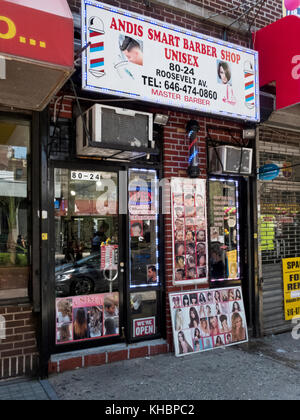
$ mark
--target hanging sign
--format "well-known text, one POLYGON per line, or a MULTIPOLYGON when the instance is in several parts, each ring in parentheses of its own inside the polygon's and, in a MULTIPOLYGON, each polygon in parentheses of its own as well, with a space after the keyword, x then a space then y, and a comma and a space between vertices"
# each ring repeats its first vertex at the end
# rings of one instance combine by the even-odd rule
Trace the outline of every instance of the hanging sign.
POLYGON ((259 179, 264 181, 268 181, 276 179, 279 176, 280 172, 280 168, 275 164, 266 164, 259 169, 259 179))
POLYGON ((232 288, 199 290, 169 294, 171 312, 174 342, 175 352, 175 356, 184 356, 188 354, 194 354, 214 349, 220 347, 229 346, 242 343, 248 341, 247 325, 244 305, 241 287, 230 287, 232 288))
POLYGON ((101 246, 101 262, 100 269, 103 270, 118 270, 118 245, 103 245, 105 246, 101 246))
POLYGON ((83 89, 181 108, 257 122, 260 118, 259 109, 258 53, 252 50, 159 21, 94 1, 82 0, 82 33, 83 47, 90 45, 83 53, 82 77, 83 89))
POLYGON ((284 293, 285 319, 286 321, 291 320, 294 318, 300 318, 300 257, 297 258, 283 259, 283 271, 284 293))

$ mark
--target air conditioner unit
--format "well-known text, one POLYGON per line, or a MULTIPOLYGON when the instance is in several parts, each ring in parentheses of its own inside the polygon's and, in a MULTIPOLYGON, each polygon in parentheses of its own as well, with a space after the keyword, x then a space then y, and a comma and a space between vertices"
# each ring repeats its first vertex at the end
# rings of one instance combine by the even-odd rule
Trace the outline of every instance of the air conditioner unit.
POLYGON ((132 160, 152 153, 154 148, 153 135, 153 114, 114 107, 104 105, 96 104, 82 115, 77 118, 77 155, 86 156, 92 156, 122 160, 132 160))
POLYGON ((242 148, 231 146, 227 146, 209 147, 209 166, 210 172, 218 174, 224 173, 223 174, 227 173, 247 175, 251 175, 252 171, 252 164, 253 150, 249 148, 242 148))

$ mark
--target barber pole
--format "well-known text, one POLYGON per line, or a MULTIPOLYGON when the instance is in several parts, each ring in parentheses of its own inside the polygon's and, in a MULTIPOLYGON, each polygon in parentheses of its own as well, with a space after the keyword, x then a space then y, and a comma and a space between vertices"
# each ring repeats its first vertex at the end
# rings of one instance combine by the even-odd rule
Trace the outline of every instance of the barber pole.
POLYGON ((245 63, 244 70, 245 90, 245 102, 246 106, 250 109, 253 109, 255 105, 255 84, 254 79, 255 77, 253 68, 252 64, 248 61, 245 63))
POLYGON ((187 125, 186 129, 189 141, 189 157, 188 164, 189 162, 188 171, 188 176, 191 178, 196 178, 200 175, 199 162, 199 158, 198 153, 199 155, 198 146, 198 138, 199 126, 198 122, 194 120, 190 120, 187 124, 187 125))
POLYGON ((102 20, 96 17, 90 19, 89 33, 89 37, 88 42, 90 43, 89 54, 89 69, 90 73, 99 78, 105 76, 104 63, 104 34, 105 36, 104 25, 102 20))

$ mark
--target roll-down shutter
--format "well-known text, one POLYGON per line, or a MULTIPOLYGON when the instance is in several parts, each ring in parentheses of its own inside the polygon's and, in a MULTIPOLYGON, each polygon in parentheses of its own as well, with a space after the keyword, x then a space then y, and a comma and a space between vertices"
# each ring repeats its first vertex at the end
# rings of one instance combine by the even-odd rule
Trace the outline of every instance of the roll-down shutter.
POLYGON ((258 181, 259 216, 259 232, 260 258, 263 281, 263 334, 271 334, 292 330, 292 321, 285 321, 284 309, 282 263, 282 258, 289 258, 300 257, 300 134, 283 130, 266 127, 260 127, 259 134, 258 166, 260 167, 266 164, 273 163, 282 168, 278 177, 272 181, 258 181))

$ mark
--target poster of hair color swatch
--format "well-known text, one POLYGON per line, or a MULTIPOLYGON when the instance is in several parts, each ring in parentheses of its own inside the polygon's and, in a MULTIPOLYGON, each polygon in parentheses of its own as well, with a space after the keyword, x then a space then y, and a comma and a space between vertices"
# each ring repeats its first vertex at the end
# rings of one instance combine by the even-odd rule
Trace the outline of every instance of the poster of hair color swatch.
POLYGON ((207 262, 208 251, 207 230, 206 197, 206 180, 200 179, 178 178, 171 179, 171 197, 173 244, 173 283, 177 285, 180 284, 206 284, 208 271, 207 262))
POLYGON ((169 295, 175 352, 176 357, 212 350, 216 348, 230 346, 243 343, 248 341, 248 334, 246 317, 241 287, 233 287, 221 289, 212 289, 175 293, 169 295))

